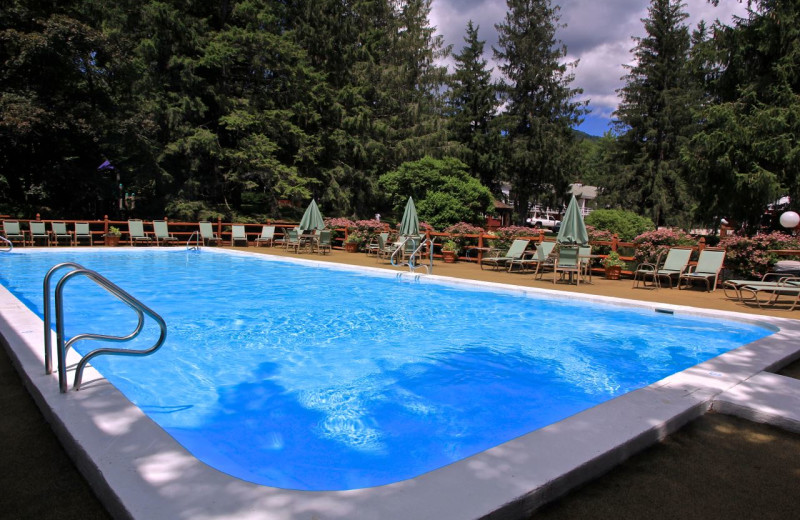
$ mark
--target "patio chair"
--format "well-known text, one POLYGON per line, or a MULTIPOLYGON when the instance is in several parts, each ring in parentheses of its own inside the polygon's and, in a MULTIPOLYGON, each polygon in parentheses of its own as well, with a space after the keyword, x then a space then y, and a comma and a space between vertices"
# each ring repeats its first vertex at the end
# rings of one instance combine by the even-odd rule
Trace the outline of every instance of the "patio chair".
POLYGON ((789 296, 791 304, 788 310, 791 311, 800 303, 800 284, 796 278, 792 280, 785 280, 778 285, 761 285, 757 284, 740 286, 739 293, 750 293, 751 297, 744 297, 742 294, 741 301, 744 303, 750 303, 755 302, 759 308, 764 308, 764 305, 775 306, 779 301, 781 296, 789 296), (762 301, 759 295, 763 293, 769 294, 769 298, 762 301))
POLYGON ((132 244, 148 244, 152 242, 152 238, 148 236, 144 231, 143 226, 143 222, 138 219, 129 219, 128 222, 130 241, 131 239, 132 244))
POLYGON ((634 272, 633 288, 637 288, 641 282, 646 288, 646 281, 649 276, 652 280, 652 284, 655 289, 662 287, 661 279, 666 278, 671 289, 673 278, 678 279, 686 272, 692 252, 691 248, 674 247, 669 249, 664 260, 663 264, 659 265, 663 252, 657 259, 655 263, 641 263, 634 272))
POLYGON ((484 265, 489 265, 496 269, 500 267, 506 267, 511 260, 520 260, 523 256, 530 242, 529 240, 519 239, 515 239, 509 249, 504 255, 500 256, 499 252, 495 257, 483 258, 480 264, 482 270, 484 269, 484 265))
POLYGON ((319 234, 317 246, 317 251, 321 254, 331 253, 332 247, 332 239, 330 230, 322 230, 319 234))
POLYGON ((156 245, 168 245, 172 243, 177 242, 177 237, 173 236, 169 233, 168 227, 168 223, 163 220, 154 220, 153 223, 154 234, 156 242, 156 245))
POLYGON ((219 244, 220 240, 219 236, 213 231, 212 223, 207 221, 200 221, 199 224, 199 230, 203 244, 207 246, 213 244, 219 244))
POLYGON ((555 256, 552 254, 556 244, 555 242, 543 242, 538 245, 534 258, 532 260, 536 266, 534 273, 534 279, 541 279, 546 268, 552 269, 555 263, 555 256))
POLYGON ((293 228, 285 230, 284 247, 286 249, 293 248, 297 253, 300 247, 300 243, 299 232, 297 228, 293 228))
POLYGON ((231 245, 235 246, 239 243, 243 242, 245 247, 248 246, 248 241, 244 225, 233 225, 231 233, 231 245))
POLYGON ((591 267, 592 257, 591 259, 592 250, 591 246, 585 246, 579 247, 579 258, 581 262, 582 271, 583 269, 582 275, 585 281, 588 277, 588 283, 592 283, 592 271, 591 267))
POLYGON ((275 226, 268 226, 264 225, 262 229, 260 236, 255 239, 256 246, 263 243, 271 246, 274 245, 274 240, 275 226))
POLYGON ((365 250, 366 255, 368 256, 372 254, 378 256, 380 251, 380 250, 384 248, 389 236, 389 232, 384 232, 373 236, 368 244, 366 245, 365 250))
POLYGON ((758 295, 756 289, 766 292, 771 288, 792 287, 800 287, 800 277, 783 275, 780 273, 768 272, 758 280, 733 279, 723 281, 722 286, 724 293, 727 298, 745 302, 752 299, 758 295), (749 293, 749 297, 745 296, 744 292, 749 293))
POLYGON ((5 238, 12 242, 21 242, 22 246, 25 246, 25 236, 21 229, 18 221, 3 221, 3 230, 5 238))
POLYGON ((85 239, 88 241, 88 245, 91 246, 93 245, 93 239, 92 235, 90 231, 89 223, 74 223, 74 237, 73 239, 76 246, 80 244, 80 240, 85 239))
POLYGON ((48 246, 50 246, 50 236, 46 229, 46 223, 39 221, 31 221, 30 224, 30 230, 29 228, 31 246, 35 246, 37 240, 41 240, 48 246))
POLYGON ((678 288, 681 289, 684 282, 689 286, 695 281, 701 280, 705 282, 707 291, 715 290, 718 282, 719 274, 722 269, 726 253, 724 249, 706 248, 701 251, 696 266, 691 267, 679 277, 678 288), (713 278, 713 285, 711 282, 713 278))
POLYGON ((576 285, 580 284, 580 279, 582 272, 581 260, 579 257, 579 248, 575 247, 562 245, 559 249, 556 257, 553 269, 554 273, 553 282, 555 284, 560 276, 563 280, 564 274, 569 275, 570 282, 575 275, 576 285))
POLYGON ((73 242, 73 236, 67 231, 67 227, 66 223, 62 222, 54 222, 50 224, 52 228, 53 237, 55 241, 55 245, 59 245, 59 243, 62 239, 66 239, 67 245, 71 245, 73 242))

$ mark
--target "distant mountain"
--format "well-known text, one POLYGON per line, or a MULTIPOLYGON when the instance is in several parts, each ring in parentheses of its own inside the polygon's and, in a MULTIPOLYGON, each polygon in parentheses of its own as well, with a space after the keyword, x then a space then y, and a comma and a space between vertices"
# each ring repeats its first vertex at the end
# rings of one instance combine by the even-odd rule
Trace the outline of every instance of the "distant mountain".
POLYGON ((572 129, 578 141, 587 140, 592 141, 596 141, 601 139, 601 137, 592 135, 577 129, 572 129))

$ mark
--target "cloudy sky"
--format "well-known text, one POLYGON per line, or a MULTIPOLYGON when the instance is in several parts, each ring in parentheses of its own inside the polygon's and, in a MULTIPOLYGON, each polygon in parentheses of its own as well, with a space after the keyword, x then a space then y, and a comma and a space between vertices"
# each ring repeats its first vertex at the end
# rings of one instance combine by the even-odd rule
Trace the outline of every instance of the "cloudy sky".
MULTIPOLYGON (((644 32, 641 19, 646 17, 649 0, 553 0, 553 5, 560 5, 561 22, 568 26, 557 31, 557 36, 567 47, 569 61, 580 60, 576 69, 573 87, 584 88, 583 99, 589 99, 592 112, 580 128, 593 135, 601 135, 607 129, 611 114, 617 108, 618 98, 615 90, 624 85, 620 79, 626 72, 622 65, 631 62, 632 36, 642 36, 644 32)), ((444 38, 447 44, 453 44, 453 52, 458 54, 463 46, 467 22, 471 19, 479 28, 479 38, 486 41, 486 60, 493 66, 491 47, 497 45, 497 32, 494 25, 503 22, 506 11, 506 0, 433 0, 430 22, 444 38)), ((728 24, 734 15, 744 16, 746 6, 738 0, 721 0, 716 8, 706 0, 684 0, 689 18, 686 23, 693 29, 702 18, 710 25, 716 18, 728 24)))

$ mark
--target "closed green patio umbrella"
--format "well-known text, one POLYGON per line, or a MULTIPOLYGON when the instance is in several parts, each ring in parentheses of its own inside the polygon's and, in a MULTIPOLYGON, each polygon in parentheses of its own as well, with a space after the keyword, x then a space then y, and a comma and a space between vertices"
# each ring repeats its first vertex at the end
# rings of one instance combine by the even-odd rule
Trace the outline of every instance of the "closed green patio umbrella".
POLYGON ((589 241, 588 235, 582 215, 575 196, 573 195, 568 206, 560 227, 557 237, 557 243, 566 244, 581 246, 587 245, 589 241))
POLYGON ((298 227, 302 230, 319 229, 324 229, 325 225, 321 214, 315 201, 312 199, 303 216, 298 227))
POLYGON ((400 226, 400 234, 407 236, 418 236, 420 227, 416 209, 412 198, 410 196, 406 205, 400 226))

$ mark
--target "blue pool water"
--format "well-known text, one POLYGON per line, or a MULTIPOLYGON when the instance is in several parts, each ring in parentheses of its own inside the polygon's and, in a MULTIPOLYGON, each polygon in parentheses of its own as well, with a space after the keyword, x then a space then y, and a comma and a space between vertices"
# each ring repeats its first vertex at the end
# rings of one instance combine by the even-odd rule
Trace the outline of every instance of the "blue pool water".
MULTIPOLYGON (((302 490, 338 490, 375 486, 411 478, 515 438, 772 333, 767 329, 744 323, 656 313, 652 311, 433 283, 423 284, 354 271, 305 266, 263 257, 228 254, 217 251, 188 252, 179 250, 27 251, 0 255, 0 282, 41 316, 41 282, 46 271, 58 262, 74 261, 100 272, 165 317, 169 330, 167 342, 157 353, 147 358, 96 357, 92 364, 133 402, 200 460, 228 474, 260 484, 302 490)), ((65 286, 67 337, 84 332, 128 334, 136 324, 132 311, 86 280, 77 277, 65 286)), ((148 347, 158 335, 152 323, 136 346, 148 347)), ((77 350, 84 353, 99 344, 78 343, 77 350)))

